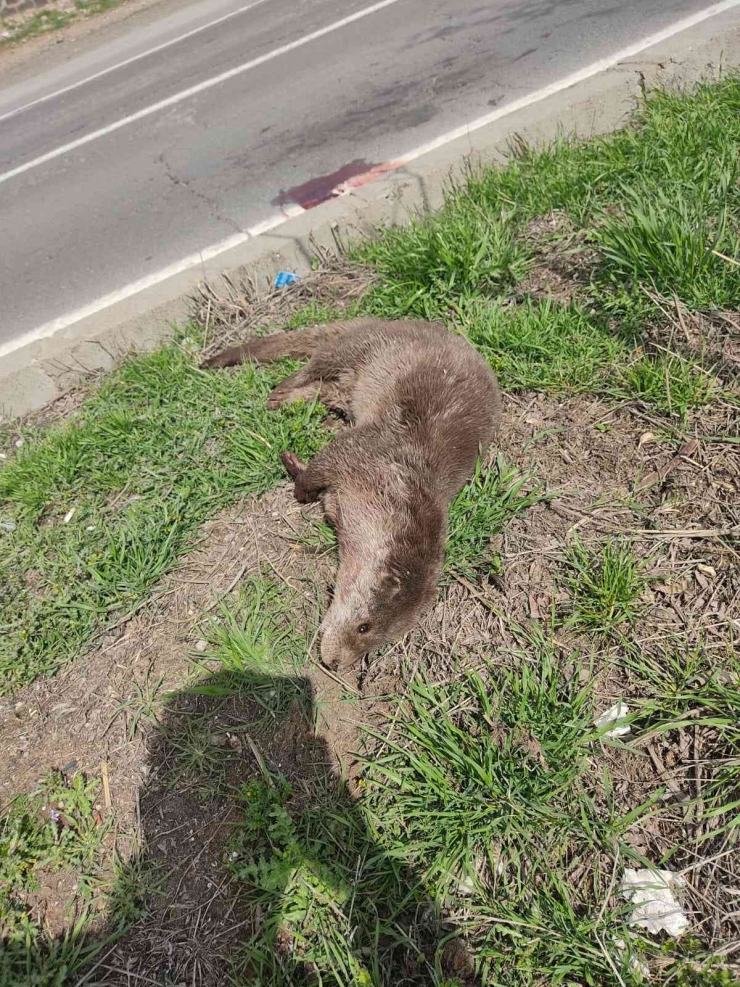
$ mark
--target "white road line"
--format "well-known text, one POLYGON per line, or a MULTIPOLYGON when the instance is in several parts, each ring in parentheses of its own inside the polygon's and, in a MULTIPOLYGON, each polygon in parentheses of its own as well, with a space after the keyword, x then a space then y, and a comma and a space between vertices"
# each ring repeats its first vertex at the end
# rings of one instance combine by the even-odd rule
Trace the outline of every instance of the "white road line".
POLYGON ((121 289, 112 292, 72 312, 57 318, 15 339, 0 345, 0 359, 27 345, 52 336, 59 331, 183 272, 202 265, 223 253, 272 230, 306 211, 300 205, 286 207, 285 212, 269 218, 242 233, 236 234, 186 257, 152 274, 133 282, 121 289))
MULTIPOLYGON (((676 22, 671 26, 588 66, 556 82, 450 132, 395 159, 392 166, 397 168, 470 133, 585 80, 638 54, 644 50, 708 19, 739 6, 740 0, 724 0, 700 12, 676 22)), ((305 211, 301 206, 290 206, 284 213, 257 225, 244 233, 235 235, 96 300, 80 309, 58 318, 0 346, 0 359, 28 344, 51 336, 61 330, 162 282, 175 275, 199 266, 223 253, 281 225, 305 211)))
POLYGON ((126 126, 185 100, 272 60, 299 48, 394 4, 400 0, 382 0, 376 3, 278 48, 160 101, 117 121, 46 153, 0 175, 0 184, 69 152, 116 131, 126 126))
POLYGON ((267 0, 256 0, 248 4, 172 39, 97 72, 63 88, 47 94, 25 104, 0 116, 0 122, 47 101, 65 94, 115 71, 130 65, 139 60, 160 52, 170 47, 263 4, 267 0))

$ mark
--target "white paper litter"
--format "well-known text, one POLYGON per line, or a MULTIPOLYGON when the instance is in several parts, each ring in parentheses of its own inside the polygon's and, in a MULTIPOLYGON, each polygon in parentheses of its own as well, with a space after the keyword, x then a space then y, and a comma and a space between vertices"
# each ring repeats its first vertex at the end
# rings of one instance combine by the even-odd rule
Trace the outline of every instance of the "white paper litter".
POLYGON ((622 720, 629 714, 630 710, 626 703, 620 699, 613 705, 598 717, 594 722, 595 726, 600 729, 611 723, 618 723, 615 727, 605 732, 604 736, 608 738, 613 738, 629 734, 631 731, 631 725, 617 722, 622 720))
POLYGON ((466 876, 458 881, 458 893, 466 896, 474 894, 476 891, 476 886, 472 876, 466 876))
POLYGON ((629 924, 643 928, 654 934, 664 931, 676 939, 689 928, 689 921, 680 904, 673 893, 672 888, 681 888, 686 885, 681 875, 665 870, 651 870, 644 868, 637 870, 626 868, 622 879, 621 890, 622 896, 634 906, 629 924))

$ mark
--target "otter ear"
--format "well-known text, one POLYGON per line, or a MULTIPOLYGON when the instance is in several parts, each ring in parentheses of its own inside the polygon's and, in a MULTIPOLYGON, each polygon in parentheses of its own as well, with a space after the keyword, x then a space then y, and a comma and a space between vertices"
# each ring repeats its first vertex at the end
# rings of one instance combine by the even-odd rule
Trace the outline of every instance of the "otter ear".
POLYGON ((383 575, 382 579, 384 588, 388 591, 391 596, 395 596, 401 590, 402 584, 401 576, 394 572, 388 572, 383 575))

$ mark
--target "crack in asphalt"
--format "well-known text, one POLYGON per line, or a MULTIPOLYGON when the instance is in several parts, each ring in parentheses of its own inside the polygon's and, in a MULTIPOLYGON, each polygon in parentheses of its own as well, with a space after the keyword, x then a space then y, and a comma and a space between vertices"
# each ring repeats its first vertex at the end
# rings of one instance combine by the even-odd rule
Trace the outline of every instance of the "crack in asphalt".
POLYGON ((163 152, 157 157, 157 162, 162 165, 167 178, 173 185, 185 188, 193 197, 207 205, 212 216, 218 221, 225 224, 236 233, 245 233, 244 229, 233 219, 222 212, 216 201, 195 187, 190 179, 179 177, 167 160, 163 152))

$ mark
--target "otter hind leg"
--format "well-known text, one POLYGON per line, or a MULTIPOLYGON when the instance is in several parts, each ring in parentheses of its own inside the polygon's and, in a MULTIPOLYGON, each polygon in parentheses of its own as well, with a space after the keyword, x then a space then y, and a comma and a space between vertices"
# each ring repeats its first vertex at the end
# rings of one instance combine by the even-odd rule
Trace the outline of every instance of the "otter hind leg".
POLYGON ((312 374, 307 373, 309 367, 304 367, 287 377, 273 389, 268 398, 266 404, 268 409, 275 410, 287 403, 292 403, 299 400, 311 401, 315 399, 320 390, 321 381, 316 379, 312 374))

